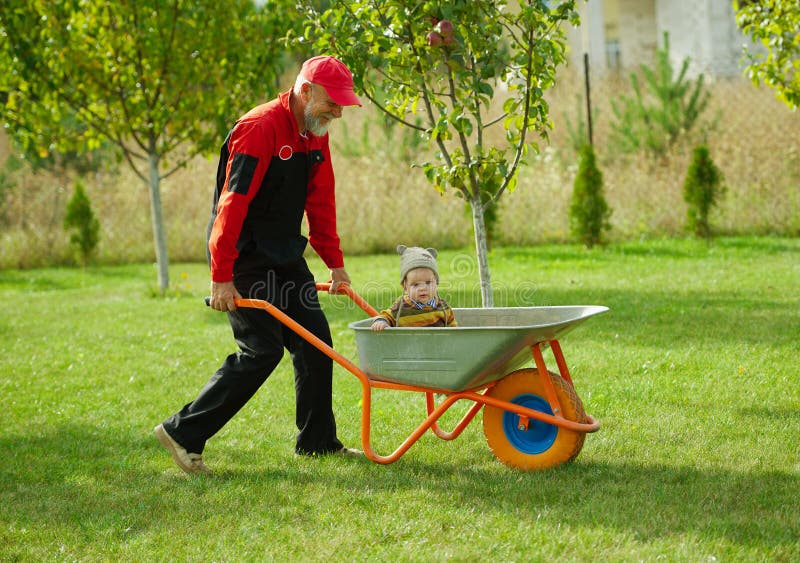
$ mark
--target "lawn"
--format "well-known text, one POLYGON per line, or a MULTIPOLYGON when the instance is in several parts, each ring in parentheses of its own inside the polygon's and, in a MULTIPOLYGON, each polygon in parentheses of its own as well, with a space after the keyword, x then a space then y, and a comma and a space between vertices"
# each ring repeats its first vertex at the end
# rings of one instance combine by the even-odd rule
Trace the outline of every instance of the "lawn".
MULTIPOLYGON (((724 238, 711 244, 683 239, 632 242, 592 251, 569 245, 497 248, 490 254, 496 305, 601 304, 612 309, 565 336, 561 345, 586 410, 603 424, 573 463, 542 472, 519 472, 497 462, 486 444, 478 417, 455 442, 443 442, 428 433, 395 464, 384 466, 362 459, 336 458, 309 459, 293 456, 294 408, 291 368, 287 358, 254 398, 207 446, 204 457, 215 476, 185 476, 175 467, 151 434, 154 425, 192 399, 234 345, 224 316, 203 306, 208 274, 204 264, 173 264, 173 287, 166 298, 153 297, 156 269, 147 265, 0 272, 0 395, 4 400, 0 438, 0 561, 23 561, 496 560, 800 560, 800 240, 781 238, 724 238)), ((391 453, 420 421, 424 410, 422 395, 379 390, 374 398, 373 446, 381 454, 391 453)), ((377 307, 388 306, 397 291, 398 257, 380 254, 347 260, 355 288, 377 307)), ((440 253, 443 294, 456 307, 480 305, 472 251, 440 253)), ((360 386, 356 378, 336 366, 334 399, 340 438, 349 446, 359 447, 360 386)), ((322 296, 339 352, 355 360, 355 344, 347 323, 361 318, 360 311, 336 296, 322 296)), ((311 266, 322 278, 326 269, 314 259, 311 266)))

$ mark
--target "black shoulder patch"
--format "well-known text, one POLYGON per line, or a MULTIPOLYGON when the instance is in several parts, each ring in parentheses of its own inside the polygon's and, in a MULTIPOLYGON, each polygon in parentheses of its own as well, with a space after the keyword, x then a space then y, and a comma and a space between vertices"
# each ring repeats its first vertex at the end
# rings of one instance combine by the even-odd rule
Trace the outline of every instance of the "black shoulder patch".
POLYGON ((242 153, 235 153, 233 159, 231 166, 228 187, 228 191, 244 195, 248 193, 258 162, 258 158, 253 156, 242 153))

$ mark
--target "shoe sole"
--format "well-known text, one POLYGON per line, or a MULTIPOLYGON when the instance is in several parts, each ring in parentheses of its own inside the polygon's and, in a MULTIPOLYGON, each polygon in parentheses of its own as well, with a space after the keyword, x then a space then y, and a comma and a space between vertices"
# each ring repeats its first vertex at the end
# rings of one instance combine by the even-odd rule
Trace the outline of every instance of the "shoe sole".
POLYGON ((194 467, 185 465, 178 455, 175 447, 175 443, 163 427, 161 424, 155 427, 154 432, 155 435, 162 446, 169 451, 172 458, 176 465, 184 472, 190 474, 200 473, 201 471, 194 467))

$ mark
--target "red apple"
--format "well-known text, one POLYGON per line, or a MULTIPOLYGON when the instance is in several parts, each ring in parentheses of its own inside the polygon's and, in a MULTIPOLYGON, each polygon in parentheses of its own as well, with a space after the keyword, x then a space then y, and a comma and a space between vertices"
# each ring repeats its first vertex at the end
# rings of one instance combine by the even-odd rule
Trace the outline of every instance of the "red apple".
POLYGON ((452 22, 448 20, 441 20, 436 26, 435 30, 443 37, 448 37, 453 35, 454 29, 452 22))
POLYGON ((436 46, 440 45, 443 41, 443 37, 435 31, 431 31, 426 35, 427 41, 428 46, 436 46))
POLYGON ((452 44, 454 41, 454 36, 452 35, 447 35, 449 36, 444 36, 442 40, 443 42, 443 44, 448 45, 452 44))

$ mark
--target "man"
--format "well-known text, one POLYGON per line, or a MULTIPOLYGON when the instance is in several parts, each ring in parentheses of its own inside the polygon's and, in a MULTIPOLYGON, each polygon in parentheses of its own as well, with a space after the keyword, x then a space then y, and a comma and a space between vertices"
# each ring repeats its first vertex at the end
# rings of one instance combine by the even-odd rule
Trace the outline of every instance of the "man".
POLYGON ((219 311, 226 311, 240 351, 229 356, 194 400, 154 429, 159 442, 169 450, 175 463, 186 473, 210 473, 201 456, 207 440, 221 429, 248 401, 280 362, 284 347, 290 351, 295 373, 297 439, 294 451, 299 454, 361 453, 344 447, 338 439, 332 407, 332 361, 263 310, 236 307, 235 299, 245 296, 269 301, 328 344, 332 343, 329 327, 318 301, 314 280, 302 255, 308 242, 329 268, 333 293, 343 284, 349 284, 336 227, 334 184, 327 131, 331 121, 342 116, 343 106, 361 105, 353 90, 352 73, 339 59, 320 55, 304 62, 293 88, 276 99, 253 109, 239 119, 221 147, 214 202, 208 233, 208 253, 212 279, 210 306, 219 311), (309 239, 300 234, 304 212, 309 224, 309 239))

